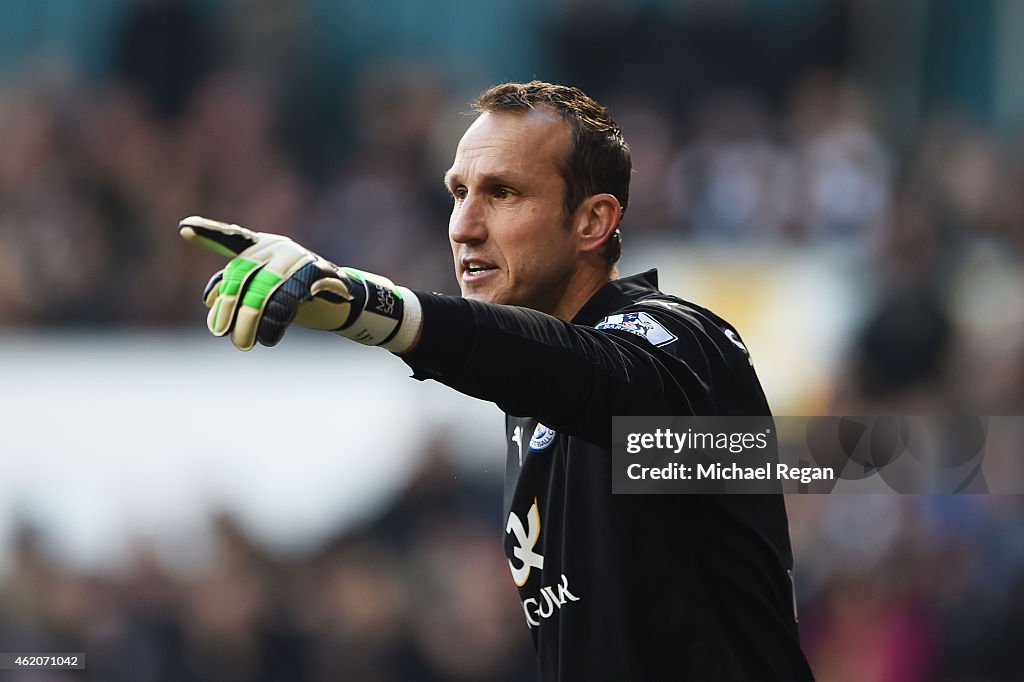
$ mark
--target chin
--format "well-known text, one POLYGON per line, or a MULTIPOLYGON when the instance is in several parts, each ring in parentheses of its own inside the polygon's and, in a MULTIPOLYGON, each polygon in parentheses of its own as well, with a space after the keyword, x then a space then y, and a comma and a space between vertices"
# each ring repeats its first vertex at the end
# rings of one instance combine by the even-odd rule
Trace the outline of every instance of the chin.
POLYGON ((495 300, 495 296, 491 292, 477 291, 467 291, 463 290, 462 297, 468 299, 488 303, 500 303, 500 301, 495 300))
POLYGON ((492 304, 509 304, 507 297, 498 292, 487 290, 462 290, 462 297, 466 299, 492 304))

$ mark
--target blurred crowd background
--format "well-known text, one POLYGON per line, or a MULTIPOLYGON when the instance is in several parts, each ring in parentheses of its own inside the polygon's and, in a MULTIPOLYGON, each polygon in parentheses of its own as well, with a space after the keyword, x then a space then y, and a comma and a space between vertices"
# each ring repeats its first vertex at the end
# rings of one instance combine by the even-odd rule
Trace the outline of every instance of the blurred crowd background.
MULTIPOLYGON (((536 77, 578 85, 609 107, 631 143, 636 171, 624 231, 625 252, 656 243, 662 260, 712 249, 741 254, 838 253, 860 305, 825 391, 798 406, 807 414, 1020 414, 1024 405, 1024 81, 1024 4, 1016 0, 643 0, 526 0, 516 3, 236 0, 24 1, 0 4, 0 330, 42 335, 157 329, 169 335, 204 324, 198 289, 221 263, 182 247, 174 226, 185 215, 200 214, 291 236, 335 261, 386 274, 411 287, 457 294, 446 236, 448 199, 441 183, 474 95, 490 83, 536 77)), ((260 544, 227 509, 210 517, 216 552, 205 570, 182 577, 138 540, 128 566, 88 573, 65 564, 49 548, 45 524, 22 518, 0 582, 0 651, 85 651, 90 669, 77 674, 1 673, 12 679, 171 681, 288 680, 528 680, 535 676, 527 632, 500 548, 500 480, 474 475, 434 443, 405 490, 358 524, 340 524, 335 537, 300 555, 260 544)), ((1024 679, 1024 502, 1017 496, 789 498, 803 638, 814 669, 822 682, 1008 681, 1024 679)), ((818 309, 786 321, 795 337, 814 333, 818 309)))

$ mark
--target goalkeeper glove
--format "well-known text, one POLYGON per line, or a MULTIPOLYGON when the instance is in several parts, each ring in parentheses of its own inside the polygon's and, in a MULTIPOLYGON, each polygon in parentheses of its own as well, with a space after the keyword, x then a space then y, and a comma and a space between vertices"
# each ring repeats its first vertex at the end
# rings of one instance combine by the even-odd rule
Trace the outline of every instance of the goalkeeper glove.
POLYGON ((212 277, 204 292, 204 303, 209 308, 208 327, 215 336, 229 335, 234 345, 242 350, 250 350, 257 341, 266 346, 277 345, 290 324, 331 331, 365 344, 381 346, 398 354, 410 350, 417 340, 422 318, 419 301, 413 292, 381 276, 349 268, 340 268, 284 236, 250 231, 239 226, 194 216, 179 222, 179 234, 188 241, 230 258, 228 265, 212 277))

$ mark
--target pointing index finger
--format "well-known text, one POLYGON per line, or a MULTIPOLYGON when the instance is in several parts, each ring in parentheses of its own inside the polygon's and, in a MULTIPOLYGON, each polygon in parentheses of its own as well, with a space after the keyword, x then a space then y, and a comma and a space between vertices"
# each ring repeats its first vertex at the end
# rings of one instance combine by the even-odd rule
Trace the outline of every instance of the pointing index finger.
POLYGON ((230 224, 197 216, 191 216, 179 222, 179 234, 188 241, 229 258, 233 258, 257 243, 259 234, 235 224, 230 224))

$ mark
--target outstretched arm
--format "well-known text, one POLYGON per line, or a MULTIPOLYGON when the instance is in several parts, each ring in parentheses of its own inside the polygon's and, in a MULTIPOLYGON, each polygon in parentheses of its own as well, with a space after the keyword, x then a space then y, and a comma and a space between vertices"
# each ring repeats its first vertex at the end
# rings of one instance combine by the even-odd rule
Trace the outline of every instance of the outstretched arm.
POLYGON ((231 258, 226 268, 213 276, 203 296, 209 310, 208 327, 216 336, 229 335, 235 346, 248 351, 258 342, 269 347, 279 342, 290 323, 331 331, 365 344, 381 346, 402 356, 420 379, 432 378, 469 395, 494 402, 510 414, 533 417, 554 428, 602 445, 610 442, 611 415, 706 414, 715 412, 716 400, 705 355, 717 352, 698 326, 685 323, 679 317, 652 311, 696 354, 686 361, 626 332, 575 325, 534 310, 411 291, 377 275, 335 265, 289 239, 194 216, 183 220, 178 228, 185 239, 231 258))
MULTIPOLYGON (((612 415, 709 414, 716 412, 711 383, 701 376, 712 367, 686 362, 630 333, 572 324, 534 310, 417 292, 423 313, 423 327, 418 345, 402 357, 415 371, 415 378, 436 380, 469 395, 491 401, 512 415, 535 417, 544 424, 601 445, 610 444, 612 415)), ((664 320, 700 357, 705 353, 699 332, 671 319, 664 320)))

